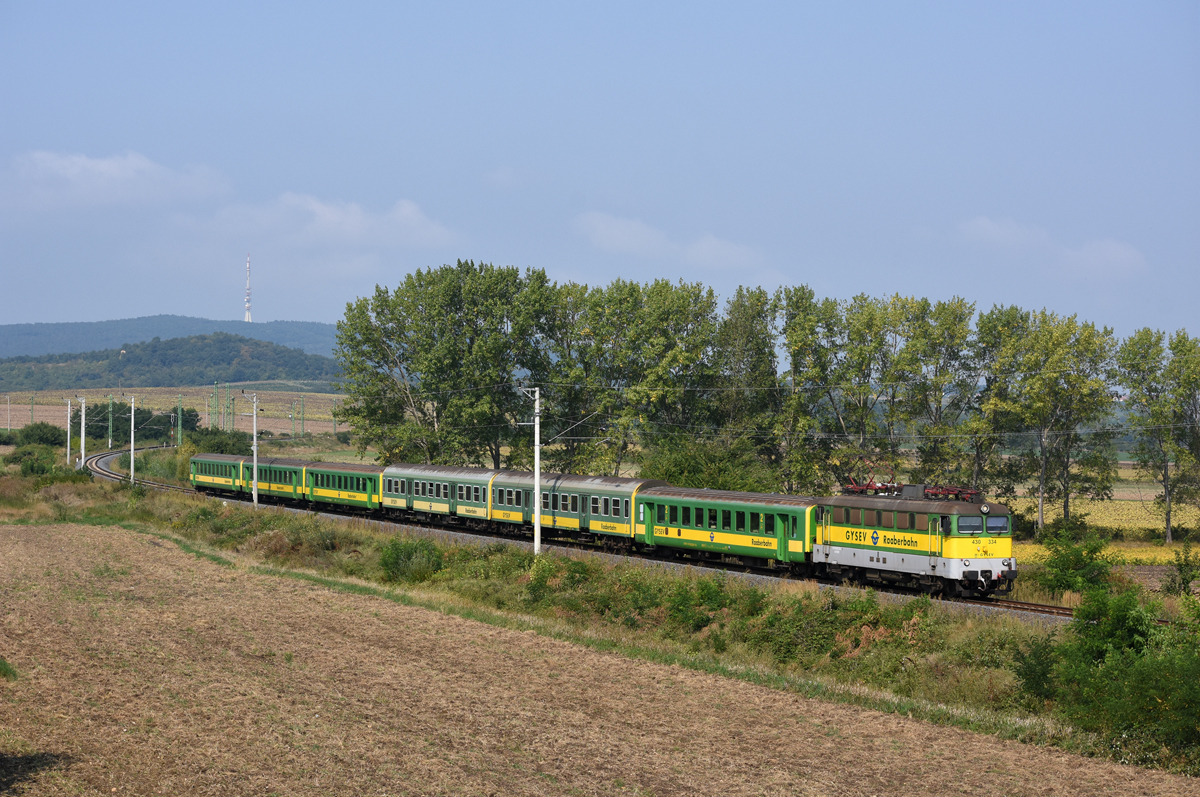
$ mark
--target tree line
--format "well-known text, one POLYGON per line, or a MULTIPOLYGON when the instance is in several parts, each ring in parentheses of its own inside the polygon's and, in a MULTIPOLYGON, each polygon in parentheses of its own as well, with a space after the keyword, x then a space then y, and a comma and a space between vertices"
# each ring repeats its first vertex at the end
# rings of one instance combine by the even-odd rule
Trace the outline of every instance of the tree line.
POLYGON ((1037 528, 1045 526, 1045 504, 1058 503, 1070 524, 1073 497, 1111 498, 1120 441, 1145 475, 1159 483, 1169 539, 1171 505, 1200 499, 1200 339, 1143 328, 1122 341, 1108 327, 1042 310, 998 305, 984 311, 963 297, 940 301, 907 296, 827 298, 802 285, 775 290, 743 286, 723 303, 703 283, 617 280, 602 286, 551 282, 544 271, 463 261, 411 273, 397 286, 351 302, 338 326, 337 356, 348 398, 338 414, 382 460, 526 468, 532 463, 532 404, 521 387, 540 388, 544 467, 568 473, 618 474, 636 464, 642 475, 684 485, 772 492, 825 494, 847 483, 891 480, 903 472, 909 482, 965 485, 1007 498, 1026 488, 1038 499, 1037 528))

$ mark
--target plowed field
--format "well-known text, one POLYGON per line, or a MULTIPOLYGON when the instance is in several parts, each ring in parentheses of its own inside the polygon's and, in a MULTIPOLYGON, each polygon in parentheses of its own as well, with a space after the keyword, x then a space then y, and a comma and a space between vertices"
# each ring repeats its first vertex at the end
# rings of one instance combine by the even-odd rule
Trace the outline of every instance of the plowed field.
POLYGON ((1196 794, 1197 782, 841 705, 824 703, 720 677, 643 662, 387 601, 213 564, 153 537, 119 529, 76 526, 0 526, 0 652, 21 675, 17 681, 0 681, 0 791, 27 794, 389 794, 919 795, 1196 794))

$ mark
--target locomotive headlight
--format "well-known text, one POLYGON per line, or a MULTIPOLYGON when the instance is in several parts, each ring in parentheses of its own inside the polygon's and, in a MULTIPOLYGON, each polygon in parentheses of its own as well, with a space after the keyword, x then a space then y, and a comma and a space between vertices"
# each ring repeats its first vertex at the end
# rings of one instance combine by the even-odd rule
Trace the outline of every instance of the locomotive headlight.
POLYGON ((970 565, 970 561, 965 559, 961 561, 965 567, 970 565))
POLYGON ((1006 559, 1001 563, 1007 568, 1010 564, 1010 560, 1006 559))

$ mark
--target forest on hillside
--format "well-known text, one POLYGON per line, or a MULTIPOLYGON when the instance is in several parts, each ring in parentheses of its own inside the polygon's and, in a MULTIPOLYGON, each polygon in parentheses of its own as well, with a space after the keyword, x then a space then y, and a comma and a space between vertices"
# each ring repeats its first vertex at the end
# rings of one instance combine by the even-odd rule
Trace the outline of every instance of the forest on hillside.
POLYGON ((194 386, 214 383, 278 380, 330 380, 337 377, 337 365, 334 360, 276 344, 223 333, 126 344, 118 348, 82 353, 0 359, 0 391, 137 387, 194 386))

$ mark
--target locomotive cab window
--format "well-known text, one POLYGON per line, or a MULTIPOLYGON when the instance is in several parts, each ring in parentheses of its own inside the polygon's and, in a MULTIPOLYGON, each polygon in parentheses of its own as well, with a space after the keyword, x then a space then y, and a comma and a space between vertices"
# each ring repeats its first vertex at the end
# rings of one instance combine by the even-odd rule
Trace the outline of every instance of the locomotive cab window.
POLYGON ((989 516, 986 520, 986 529, 989 534, 1003 534, 1009 532, 1009 518, 1006 516, 989 516))
POLYGON ((977 534, 983 532, 983 520, 981 516, 959 516, 957 524, 959 533, 966 534, 977 534))

